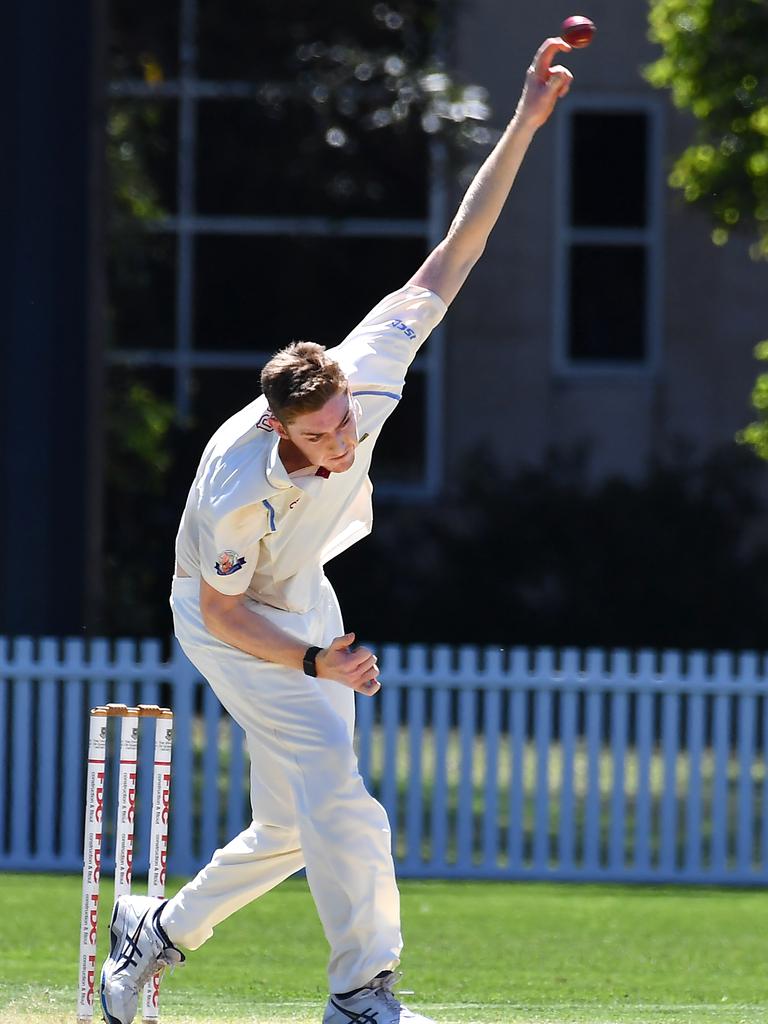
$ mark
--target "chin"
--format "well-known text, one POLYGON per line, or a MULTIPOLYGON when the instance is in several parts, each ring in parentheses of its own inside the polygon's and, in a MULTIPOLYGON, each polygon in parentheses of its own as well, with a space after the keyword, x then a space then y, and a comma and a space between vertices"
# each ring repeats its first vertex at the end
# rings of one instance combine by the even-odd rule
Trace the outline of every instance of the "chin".
POLYGON ((353 449, 341 459, 335 460, 330 460, 328 465, 324 467, 332 473, 341 473, 350 469, 354 463, 355 459, 355 450, 353 449))

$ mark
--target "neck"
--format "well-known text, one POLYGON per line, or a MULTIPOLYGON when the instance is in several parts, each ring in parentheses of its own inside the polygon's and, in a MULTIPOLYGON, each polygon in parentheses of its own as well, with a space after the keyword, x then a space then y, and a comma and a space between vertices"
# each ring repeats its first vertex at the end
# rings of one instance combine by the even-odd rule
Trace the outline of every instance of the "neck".
POLYGON ((296 447, 290 440, 283 438, 279 441, 278 450, 278 454, 287 473, 291 473, 308 467, 312 464, 296 447))

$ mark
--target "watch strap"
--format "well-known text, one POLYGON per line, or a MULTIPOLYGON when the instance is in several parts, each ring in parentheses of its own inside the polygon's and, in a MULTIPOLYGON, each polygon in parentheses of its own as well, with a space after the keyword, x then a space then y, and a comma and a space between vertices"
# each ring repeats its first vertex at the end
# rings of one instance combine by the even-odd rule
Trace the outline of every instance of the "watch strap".
POLYGON ((306 651, 304 655, 303 664, 304 673, 311 677, 317 677, 316 657, 323 648, 316 646, 310 646, 306 651))

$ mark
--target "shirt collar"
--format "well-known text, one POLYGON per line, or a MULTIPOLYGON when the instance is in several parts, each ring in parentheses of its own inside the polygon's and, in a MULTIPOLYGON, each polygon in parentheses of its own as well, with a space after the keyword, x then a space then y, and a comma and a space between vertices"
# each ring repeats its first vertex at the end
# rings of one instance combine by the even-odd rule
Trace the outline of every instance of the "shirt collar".
POLYGON ((268 455, 267 460, 266 474, 268 482, 277 489, 284 489, 294 486, 291 481, 279 456, 279 445, 280 439, 279 435, 275 432, 273 443, 268 455))
POLYGON ((295 479, 291 479, 285 468, 279 455, 279 447, 280 437, 276 433, 272 446, 268 454, 266 472, 268 483, 277 489, 284 489, 297 486, 304 490, 308 490, 308 482, 316 479, 321 482, 329 478, 331 472, 323 467, 317 467, 314 474, 295 479))

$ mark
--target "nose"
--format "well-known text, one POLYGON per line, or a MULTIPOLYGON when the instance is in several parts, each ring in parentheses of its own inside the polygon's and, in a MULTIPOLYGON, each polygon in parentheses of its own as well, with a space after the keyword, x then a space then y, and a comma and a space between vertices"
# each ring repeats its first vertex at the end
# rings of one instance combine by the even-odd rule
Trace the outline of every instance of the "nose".
POLYGON ((337 455, 343 454, 349 446, 350 442, 347 434, 342 430, 338 430, 335 436, 335 451, 337 455))

